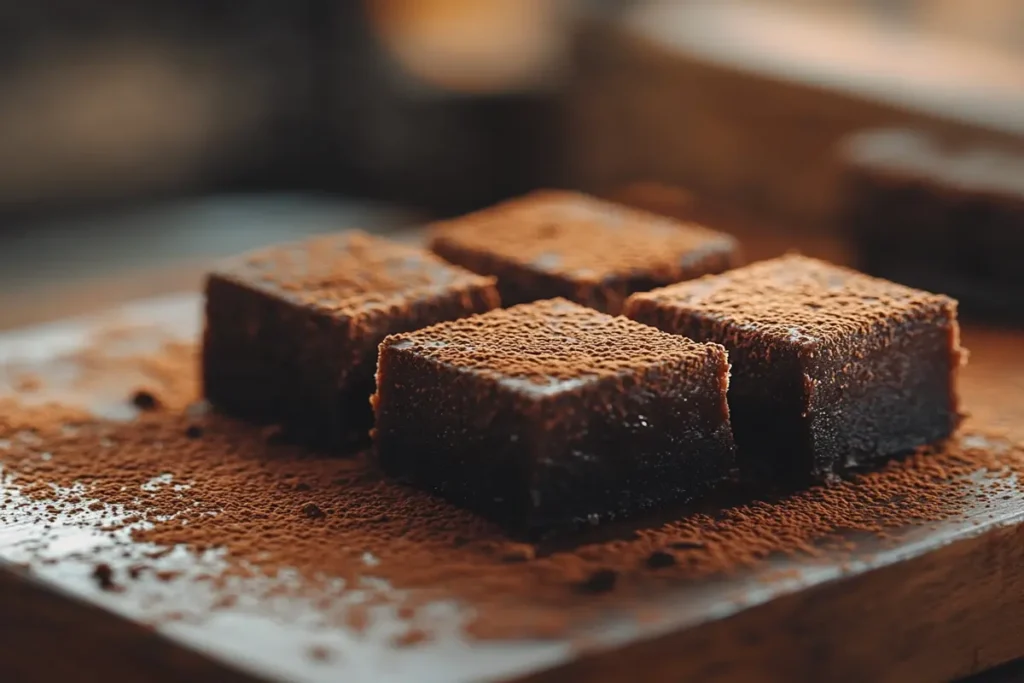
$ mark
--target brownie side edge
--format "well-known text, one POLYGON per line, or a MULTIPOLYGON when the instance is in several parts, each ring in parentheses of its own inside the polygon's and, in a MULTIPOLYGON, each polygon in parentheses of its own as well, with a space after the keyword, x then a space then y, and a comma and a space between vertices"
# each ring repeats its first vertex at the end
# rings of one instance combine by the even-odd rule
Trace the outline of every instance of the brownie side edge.
POLYGON ((735 463, 735 447, 726 398, 728 363, 724 348, 709 345, 707 361, 699 367, 688 361, 668 360, 632 374, 606 378, 569 393, 548 398, 543 403, 544 421, 553 427, 538 441, 538 455, 531 488, 532 525, 542 528, 583 524, 625 518, 638 513, 698 498, 728 477, 735 463))
POLYGON ((344 349, 351 332, 348 318, 327 316, 238 282, 229 276, 215 273, 207 277, 206 320, 203 336, 202 377, 204 396, 222 412, 259 423, 276 423, 287 427, 291 436, 301 441, 336 448, 358 441, 358 433, 365 430, 357 416, 366 400, 354 402, 350 385, 342 386, 338 379, 351 374, 355 356, 350 353, 332 353, 332 349, 344 349))
POLYGON ((840 347, 841 358, 829 358, 826 353, 808 362, 808 373, 814 377, 809 402, 812 438, 817 456, 812 473, 815 479, 826 479, 947 438, 955 431, 962 418, 958 388, 958 376, 965 352, 959 347, 959 328, 956 301, 941 298, 919 311, 917 316, 891 321, 887 328, 871 338, 851 340, 840 347))
POLYGON ((377 389, 371 401, 377 421, 373 430, 374 457, 381 470, 390 476, 441 497, 455 504, 478 512, 507 528, 523 528, 526 517, 530 461, 529 455, 531 430, 527 417, 516 410, 510 397, 498 389, 496 383, 485 381, 475 375, 431 361, 403 348, 400 341, 389 338, 381 344, 376 376, 377 389))
POLYGON ((712 342, 727 347, 731 373, 728 395, 728 403, 737 451, 737 464, 742 478, 755 483, 765 481, 795 482, 805 480, 813 465, 813 447, 807 415, 808 389, 803 380, 803 371, 797 349, 771 345, 768 339, 752 338, 742 341, 742 332, 732 328, 727 321, 703 316, 698 313, 660 304, 651 297, 637 296, 627 300, 626 315, 639 322, 702 342, 712 342))

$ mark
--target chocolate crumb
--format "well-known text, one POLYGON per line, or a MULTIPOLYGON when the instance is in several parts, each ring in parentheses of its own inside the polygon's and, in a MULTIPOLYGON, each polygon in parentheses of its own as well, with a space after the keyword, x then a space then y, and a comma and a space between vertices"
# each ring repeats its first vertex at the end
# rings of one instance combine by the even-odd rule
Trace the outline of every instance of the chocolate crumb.
POLYGON ((302 514, 311 519, 316 519, 323 518, 326 516, 323 510, 315 503, 311 502, 307 502, 301 507, 302 514))
POLYGON ((197 439, 202 437, 203 433, 203 429, 198 425, 193 425, 188 426, 185 432, 186 437, 193 439, 197 439))
POLYGON ((131 403, 137 408, 142 411, 152 411, 160 408, 160 401, 152 392, 143 389, 139 389, 132 394, 131 403))
POLYGON ((606 569, 601 569, 593 573, 584 581, 577 585, 578 592, 593 594, 599 594, 609 592, 613 590, 616 584, 618 576, 614 570, 606 569))
POLYGON ((662 551, 656 551, 647 557, 646 564, 649 569, 660 569, 670 567, 676 563, 676 559, 672 554, 662 551))
POLYGON ((106 563, 99 563, 93 568, 92 577, 100 588, 105 591, 117 591, 121 588, 115 582, 113 578, 114 573, 112 567, 106 563))

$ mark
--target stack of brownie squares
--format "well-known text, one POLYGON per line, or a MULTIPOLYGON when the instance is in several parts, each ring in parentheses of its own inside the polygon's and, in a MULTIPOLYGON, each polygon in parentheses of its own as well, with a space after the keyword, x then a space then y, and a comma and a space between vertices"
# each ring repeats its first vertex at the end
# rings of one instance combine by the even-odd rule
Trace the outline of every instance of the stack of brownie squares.
POLYGON ((737 240, 714 230, 568 192, 542 191, 430 227, 430 252, 351 232, 245 255, 220 267, 208 278, 203 363, 205 394, 217 408, 246 419, 277 423, 315 444, 345 452, 372 434, 374 461, 386 474, 478 512, 513 532, 533 533, 624 517, 702 495, 729 479, 815 483, 949 436, 959 421, 956 379, 961 360, 955 301, 795 255, 742 267, 737 240))

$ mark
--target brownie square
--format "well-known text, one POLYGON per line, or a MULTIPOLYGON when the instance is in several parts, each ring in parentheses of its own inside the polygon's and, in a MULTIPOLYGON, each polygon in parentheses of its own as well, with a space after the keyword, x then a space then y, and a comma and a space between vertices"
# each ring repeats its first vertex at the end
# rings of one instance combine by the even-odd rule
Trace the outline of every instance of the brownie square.
POLYGON ((530 532, 613 518, 698 495, 727 475, 735 460, 727 402, 728 360, 720 345, 696 343, 620 317, 614 317, 559 299, 522 305, 387 338, 381 346, 377 375, 375 453, 383 471, 487 516, 513 531, 530 532))
POLYGON ((948 297, 927 293, 809 258, 792 255, 634 296, 626 304, 626 316, 696 340, 717 342, 728 348, 732 371, 729 399, 741 470, 750 478, 768 476, 797 481, 826 481, 849 468, 861 466, 950 436, 960 420, 956 380, 961 362, 956 302, 948 297))
POLYGON ((920 131, 899 129, 876 129, 850 136, 841 149, 843 177, 840 223, 854 247, 858 267, 870 273, 915 286, 949 293, 960 299, 963 313, 1006 321, 1024 321, 1024 269, 1018 267, 1024 257, 1024 155, 1005 148, 976 144, 953 144, 920 131))
POLYGON ((503 303, 509 305, 560 296, 592 308, 614 314, 620 312, 622 304, 631 293, 733 268, 741 262, 736 239, 693 223, 688 223, 566 191, 539 191, 466 216, 434 225, 431 247, 435 253, 474 272, 497 276, 503 303))
POLYGON ((282 424, 298 440, 337 449, 365 441, 373 421, 370 407, 378 345, 387 335, 490 310, 500 304, 493 278, 482 277, 446 263, 423 250, 352 232, 269 248, 225 261, 209 274, 206 284, 206 321, 202 353, 203 386, 206 397, 221 410, 250 420, 282 424))

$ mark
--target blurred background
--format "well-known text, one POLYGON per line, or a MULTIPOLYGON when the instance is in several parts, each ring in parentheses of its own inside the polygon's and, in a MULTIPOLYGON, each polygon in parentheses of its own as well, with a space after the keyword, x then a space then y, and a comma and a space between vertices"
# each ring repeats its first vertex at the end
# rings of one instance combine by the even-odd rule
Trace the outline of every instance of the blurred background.
POLYGON ((898 125, 1014 150, 1024 141, 1024 3, 1019 0, 296 0, 137 0, 129 4, 90 0, 0 1, 0 327, 16 325, 105 305, 111 301, 195 286, 209 258, 298 235, 353 226, 395 231, 433 216, 461 213, 539 186, 574 187, 745 232, 789 235, 832 250, 842 204, 842 140, 864 129, 898 125))

